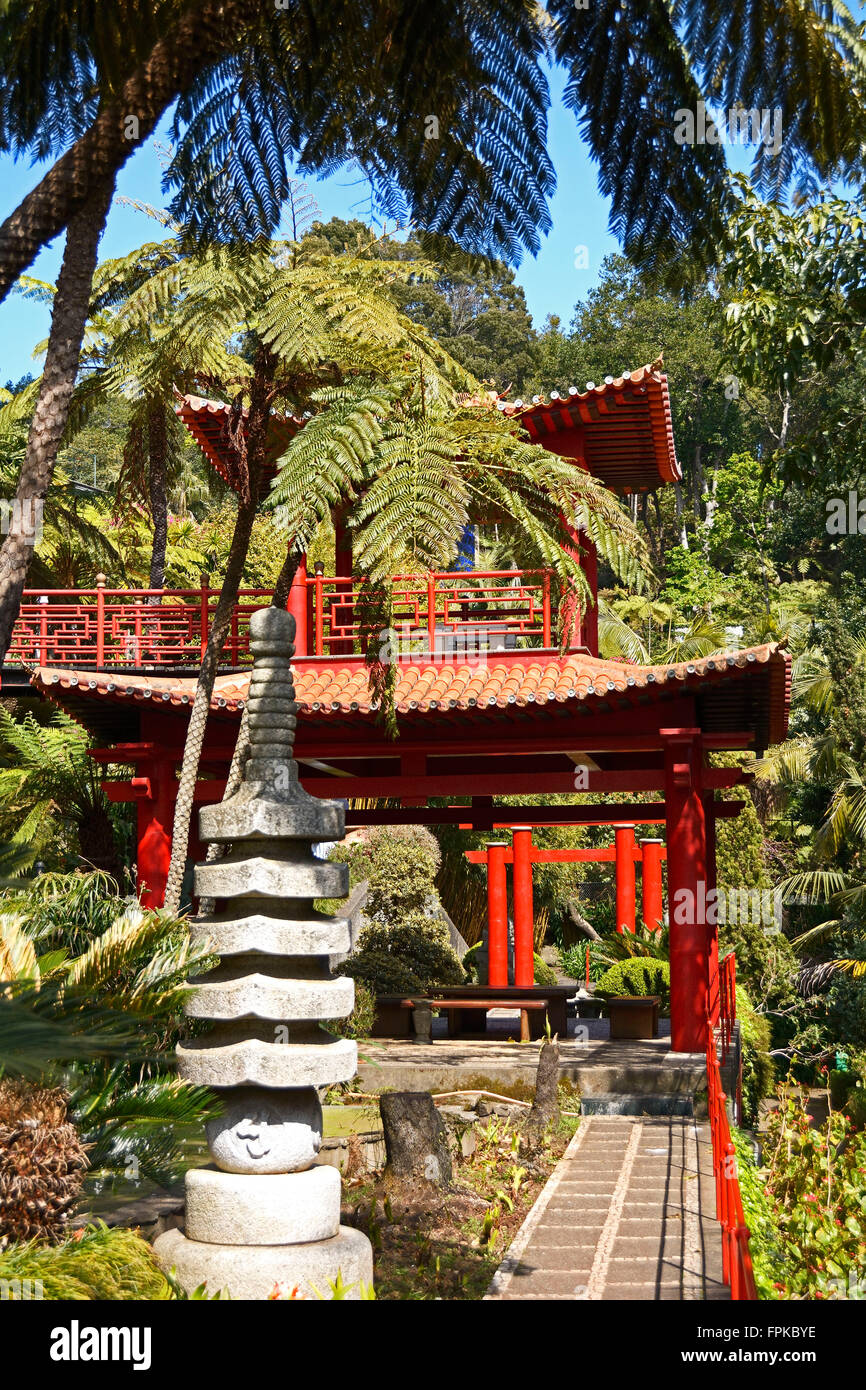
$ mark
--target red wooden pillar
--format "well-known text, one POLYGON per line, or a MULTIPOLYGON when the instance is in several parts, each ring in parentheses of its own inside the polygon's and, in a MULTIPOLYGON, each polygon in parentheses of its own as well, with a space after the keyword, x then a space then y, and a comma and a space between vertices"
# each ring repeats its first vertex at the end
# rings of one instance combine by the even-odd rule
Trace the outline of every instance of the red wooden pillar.
POLYGON ((642 908, 643 922, 646 929, 652 931, 660 930, 664 920, 662 864, 664 841, 660 839, 643 839, 641 843, 642 863, 642 908))
MULTIPOLYGON (((335 544, 335 576, 336 580, 332 611, 338 610, 344 618, 351 610, 353 556, 352 535, 345 521, 345 512, 339 511, 334 514, 335 544)), ((351 639, 343 638, 330 641, 329 654, 334 655, 351 654, 353 647, 351 639)))
POLYGON ((598 567, 597 550, 593 541, 585 535, 581 537, 580 552, 582 569, 595 601, 584 608, 582 630, 582 641, 592 656, 597 656, 599 650, 597 593, 598 595, 598 567))
POLYGON ((488 875, 488 985, 498 988, 506 988, 508 984, 508 924, 507 901, 506 858, 508 846, 503 842, 490 842, 487 847, 488 875))
POLYGON ((700 730, 696 729, 661 730, 665 751, 665 791, 670 939, 671 1009, 671 1047, 674 1052, 704 1053, 706 1046, 706 1020, 708 1008, 708 944, 706 920, 706 830, 701 785, 703 755, 700 730))
POLYGON ((174 774, 174 759, 155 758, 144 768, 150 782, 151 795, 137 802, 137 884, 142 904, 147 907, 159 907, 163 905, 171 855, 172 832, 176 797, 178 784, 174 774))
POLYGON ((309 654, 307 575, 307 566, 306 555, 302 555, 293 579, 288 598, 287 610, 295 619, 296 626, 295 645, 295 654, 300 656, 309 654))
POLYGON ((708 963, 708 1004, 710 1017, 714 1026, 718 1025, 720 1013, 719 949, 718 928, 716 845, 716 820, 714 806, 714 793, 706 792, 702 796, 706 834, 706 876, 707 894, 713 893, 712 902, 716 904, 707 925, 708 963))
POLYGON ((635 828, 633 824, 615 826, 616 908, 616 932, 635 932, 636 913, 635 862, 634 858, 635 844, 635 828))
POLYGON ((532 863, 532 827, 513 827, 513 876, 515 987, 531 987, 534 983, 534 925, 532 863))

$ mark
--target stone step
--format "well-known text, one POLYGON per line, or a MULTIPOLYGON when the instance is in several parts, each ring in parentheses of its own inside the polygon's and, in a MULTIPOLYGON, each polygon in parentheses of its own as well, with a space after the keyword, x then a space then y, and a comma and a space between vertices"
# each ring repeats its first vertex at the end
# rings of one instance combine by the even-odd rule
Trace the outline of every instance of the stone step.
POLYGON ((581 1111, 585 1115, 637 1116, 641 1115, 656 1116, 692 1116, 695 1112, 695 1103, 693 1095, 656 1093, 636 1094, 627 1094, 616 1092, 610 1092, 581 1096, 581 1111))

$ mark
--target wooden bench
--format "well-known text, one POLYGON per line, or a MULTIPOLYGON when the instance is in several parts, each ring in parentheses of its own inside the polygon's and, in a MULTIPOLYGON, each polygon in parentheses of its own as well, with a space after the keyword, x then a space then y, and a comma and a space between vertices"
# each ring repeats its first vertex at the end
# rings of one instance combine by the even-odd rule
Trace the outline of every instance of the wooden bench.
MULTIPOLYGON (((496 1008, 520 1009, 522 1034, 528 1026, 530 1041, 544 1036, 546 1017, 552 1033, 562 1038, 567 1037, 567 997, 574 992, 574 986, 535 986, 517 989, 474 985, 432 988, 426 995, 412 997, 400 995, 377 996, 376 1013, 371 1036, 379 1038, 413 1038, 420 1042, 414 1013, 441 1008, 447 1010, 450 1036, 459 1035, 461 1011, 496 1008)), ((470 1015, 466 1013, 465 1026, 468 1032, 470 1015)), ((430 1032, 422 1026, 421 1033, 430 1032)))
POLYGON ((486 1013, 489 1009, 520 1009, 520 1041, 530 1041, 529 1011, 548 1010, 547 999, 525 998, 471 1000, 463 998, 447 998, 407 1001, 414 1009, 412 1022, 417 1041, 432 1041, 432 1013, 434 1009, 445 1010, 447 1017, 449 1039, 461 1035, 463 1021, 460 1016, 466 1010, 482 1010, 486 1013))

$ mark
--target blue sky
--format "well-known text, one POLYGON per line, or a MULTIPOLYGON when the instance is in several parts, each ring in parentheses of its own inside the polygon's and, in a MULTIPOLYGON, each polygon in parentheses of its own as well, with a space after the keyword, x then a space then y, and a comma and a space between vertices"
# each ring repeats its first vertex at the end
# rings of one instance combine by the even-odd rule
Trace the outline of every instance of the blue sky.
MULTIPOLYGON (((607 229, 608 207, 597 191, 597 172, 579 136, 575 116, 562 105, 563 73, 554 71, 552 83, 553 106, 550 115, 549 149, 557 172, 557 190, 551 203, 553 227, 536 258, 525 257, 518 271, 536 325, 541 328, 548 313, 557 313, 568 323, 575 303, 595 284, 602 258, 618 245, 607 229), (586 246, 589 258, 586 268, 577 269, 575 247, 586 246)), ((49 310, 12 294, 0 305, 0 384, 39 369, 32 357, 33 347, 48 334, 49 310)), ((168 121, 129 160, 118 178, 116 194, 162 208, 161 170, 156 143, 166 140, 168 121)), ((355 170, 348 169, 324 181, 307 181, 324 221, 333 216, 366 218, 369 197, 355 170)), ((100 247, 100 257, 121 256, 148 240, 158 239, 159 226, 144 214, 117 201, 116 197, 100 247)), ((0 221, 8 215, 39 179, 44 168, 6 157, 0 158, 0 221)), ((59 268, 63 242, 61 236, 44 249, 27 273, 41 279, 55 281, 59 268)))

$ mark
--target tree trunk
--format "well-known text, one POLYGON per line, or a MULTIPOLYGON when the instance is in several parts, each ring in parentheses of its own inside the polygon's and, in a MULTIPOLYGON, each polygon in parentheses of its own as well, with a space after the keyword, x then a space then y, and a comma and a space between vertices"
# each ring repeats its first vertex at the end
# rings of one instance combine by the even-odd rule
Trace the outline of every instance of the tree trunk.
POLYGON ((173 824, 171 858, 165 893, 165 908, 176 914, 180 909, 181 892, 189 841, 189 829, 202 748, 219 659, 229 630, 233 608, 239 589, 257 510, 260 480, 266 450, 270 400, 270 389, 277 359, 261 344, 256 355, 256 367, 250 393, 250 406, 246 439, 247 486, 240 502, 223 582, 197 684, 185 742, 173 824))
POLYGON ((535 1096, 528 1118, 529 1124, 538 1129, 544 1129, 558 1116, 559 1048, 558 1042, 545 1040, 540 1052, 536 1080, 535 1096))
POLYGON ((89 311, 93 275, 97 261, 97 250, 111 198, 112 186, 108 183, 95 192, 90 202, 70 221, 54 303, 44 369, 19 480, 9 531, 0 548, 0 664, 8 651, 36 541, 38 518, 53 477, 56 458, 65 429, 78 367, 80 348, 89 311))
POLYGON ((156 44, 145 62, 129 77, 115 100, 103 106, 90 128, 58 160, 0 227, 0 303, 20 274, 26 270, 42 246, 58 235, 104 186, 111 184, 130 155, 150 136, 163 114, 180 94, 187 90, 203 69, 226 52, 239 46, 239 30, 259 20, 261 0, 209 0, 192 6, 156 44))
POLYGON ((388 1165, 395 1176, 425 1180, 441 1186, 449 1186, 452 1180, 452 1165, 443 1122, 437 1111, 430 1093, 404 1091, 381 1094, 380 1107, 388 1165))
MULTIPOLYGON (((164 406, 161 400, 155 400, 148 410, 148 475, 149 499, 153 529, 149 584, 149 589, 158 590, 164 589, 168 526, 167 486, 166 481, 167 435, 164 406)), ((154 595, 149 601, 153 605, 161 604, 161 596, 154 595)))

